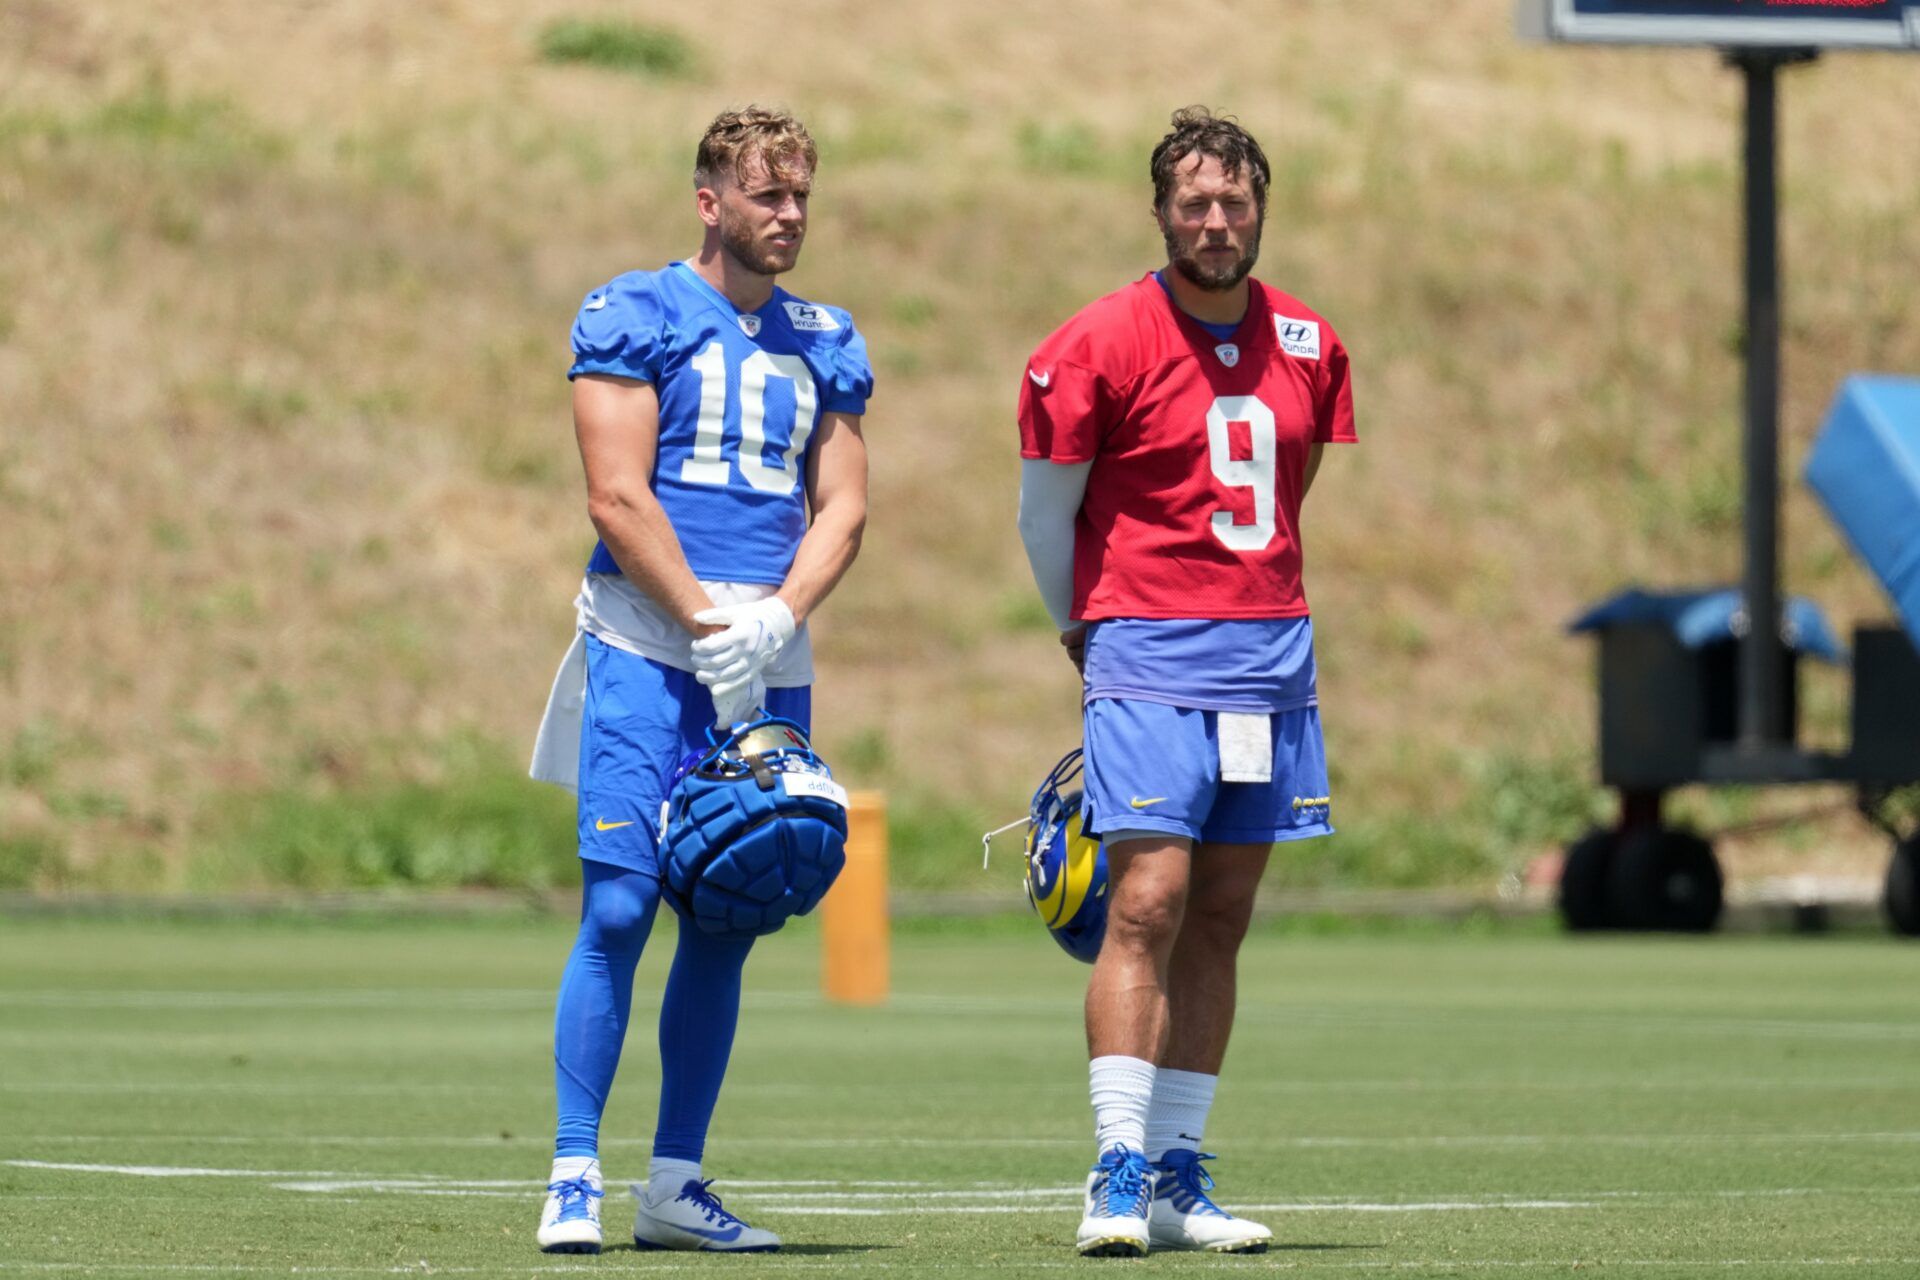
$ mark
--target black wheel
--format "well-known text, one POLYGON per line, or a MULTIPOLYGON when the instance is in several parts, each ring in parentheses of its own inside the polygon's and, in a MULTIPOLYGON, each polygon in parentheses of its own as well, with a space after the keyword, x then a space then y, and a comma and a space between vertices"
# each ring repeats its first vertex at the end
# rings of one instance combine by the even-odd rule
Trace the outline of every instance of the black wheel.
POLYGON ((1607 897, 1608 874, 1619 842, 1618 834, 1610 830, 1594 829, 1567 848, 1559 883, 1558 903, 1564 925, 1569 931, 1582 932, 1612 928, 1615 924, 1607 897))
POLYGON ((1607 898, 1618 928, 1678 932, 1709 932, 1716 926, 1723 906, 1723 877, 1709 841, 1691 832, 1668 828, 1649 828, 1623 838, 1607 877, 1607 898))
POLYGON ((1890 926, 1896 934, 1911 937, 1920 936, 1920 833, 1897 842, 1888 869, 1885 887, 1884 905, 1890 926))

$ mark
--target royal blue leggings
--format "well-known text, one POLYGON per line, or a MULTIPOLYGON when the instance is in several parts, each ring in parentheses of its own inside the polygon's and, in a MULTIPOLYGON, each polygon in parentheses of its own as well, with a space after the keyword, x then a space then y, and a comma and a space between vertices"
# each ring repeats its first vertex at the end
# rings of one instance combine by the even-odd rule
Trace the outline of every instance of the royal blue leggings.
MULTIPOLYGON (((655 876, 585 859, 581 927, 561 980, 556 1018, 555 1053, 557 1102, 556 1156, 597 1156, 600 1122, 618 1064, 630 1016, 634 974, 659 906, 659 881, 655 876)), ((699 1162, 737 1027, 743 968, 752 943, 719 940, 682 921, 658 1021, 662 1081, 652 1155, 699 1162)))

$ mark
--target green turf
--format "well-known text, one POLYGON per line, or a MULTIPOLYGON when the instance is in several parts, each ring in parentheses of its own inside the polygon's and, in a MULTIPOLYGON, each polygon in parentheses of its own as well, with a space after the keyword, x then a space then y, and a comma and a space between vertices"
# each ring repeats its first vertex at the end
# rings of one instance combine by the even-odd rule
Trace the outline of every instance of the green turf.
MULTIPOLYGON (((1416 1275, 1914 1276, 1920 1265, 1920 951, 1878 938, 1571 941, 1537 936, 1308 936, 1266 931, 1248 943, 1241 1023, 1208 1139, 1228 1204, 1259 1205, 1282 1245, 1261 1259, 1156 1256, 1141 1264, 1073 1259, 1074 1187, 1091 1153, 1076 995, 1085 973, 1034 932, 905 931, 896 948, 896 1000, 879 1012, 826 1007, 816 996, 818 934, 800 927, 763 945, 708 1158, 732 1207, 787 1236, 787 1254, 750 1260, 642 1254, 623 1247, 625 1208, 609 1195, 610 1252, 595 1259, 543 1258, 531 1246, 550 1125, 549 1004, 569 936, 565 922, 514 920, 243 924, 23 920, 0 918, 0 1274, 44 1275, 683 1273, 695 1269, 829 1274, 1174 1269, 1416 1275), (221 1171, 165 1177, 27 1166, 20 1161, 221 1171), (880 1212, 824 1215, 818 1205, 880 1212)), ((650 1016, 668 948, 656 946, 641 974, 634 1045, 606 1125, 609 1180, 644 1171, 655 1077, 650 1016)))

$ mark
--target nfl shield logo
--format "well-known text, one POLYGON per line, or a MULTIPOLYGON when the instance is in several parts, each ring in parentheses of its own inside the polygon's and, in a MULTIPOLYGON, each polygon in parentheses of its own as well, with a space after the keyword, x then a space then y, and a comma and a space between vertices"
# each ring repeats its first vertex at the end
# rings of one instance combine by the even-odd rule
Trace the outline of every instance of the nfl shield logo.
POLYGON ((1217 356, 1225 366, 1231 368, 1237 365, 1240 354, 1237 344, 1229 343, 1224 343, 1215 348, 1217 356))
POLYGON ((761 327, 761 319, 754 315, 742 315, 738 317, 740 326, 745 335, 751 338, 756 337, 761 327))

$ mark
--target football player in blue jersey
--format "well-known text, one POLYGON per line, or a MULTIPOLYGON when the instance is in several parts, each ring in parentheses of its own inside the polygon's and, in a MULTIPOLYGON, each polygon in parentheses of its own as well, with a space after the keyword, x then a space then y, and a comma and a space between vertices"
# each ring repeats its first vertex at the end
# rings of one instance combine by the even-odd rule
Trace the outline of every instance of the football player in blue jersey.
MULTIPOLYGON (((801 122, 784 112, 751 107, 717 116, 699 143, 694 202, 705 233, 698 255, 654 271, 630 271, 587 295, 572 331, 573 409, 591 519, 599 535, 576 603, 578 634, 559 672, 535 749, 533 776, 575 788, 584 885, 580 931, 560 983, 555 1040, 558 1117, 554 1165, 536 1239, 546 1252, 596 1252, 600 1249, 598 1131, 628 1023, 634 970, 659 906, 659 826, 670 775, 685 754, 706 744, 708 727, 736 722, 760 709, 809 724, 812 666, 806 621, 856 557, 866 516, 866 453, 860 425, 873 380, 863 341, 846 311, 793 297, 774 282, 796 264, 806 233, 816 148, 801 122)), ((631 1189, 639 1202, 633 1236, 641 1248, 772 1251, 780 1240, 727 1212, 701 1175, 704 1141, 732 1046, 749 943, 721 940, 682 924, 659 1020, 660 1094, 649 1179, 631 1189)))

